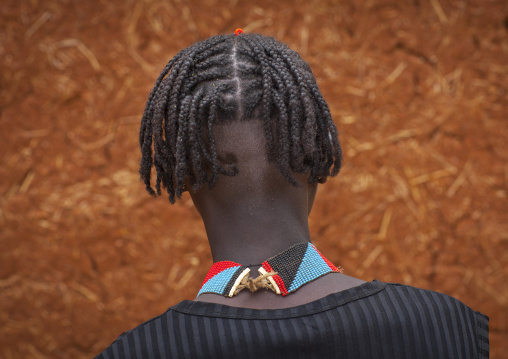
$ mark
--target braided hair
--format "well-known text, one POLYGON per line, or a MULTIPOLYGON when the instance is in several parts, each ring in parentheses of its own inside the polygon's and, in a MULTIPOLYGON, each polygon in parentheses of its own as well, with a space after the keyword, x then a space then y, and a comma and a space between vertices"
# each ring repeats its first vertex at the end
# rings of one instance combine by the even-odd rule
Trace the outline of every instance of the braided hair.
POLYGON ((205 184, 212 189, 220 174, 234 177, 238 172, 236 165, 221 162, 218 157, 212 129, 216 123, 238 120, 262 119, 267 145, 266 151, 268 161, 276 165, 285 179, 295 186, 301 185, 294 177, 293 173, 309 173, 309 183, 315 183, 320 178, 336 175, 341 170, 342 152, 338 139, 338 133, 327 104, 319 90, 309 65, 295 52, 273 38, 255 34, 215 36, 184 49, 171 59, 158 78, 149 96, 142 119, 139 138, 142 155, 139 172, 148 192, 153 196, 161 195, 161 187, 166 188, 171 204, 186 190, 186 178, 195 191, 205 184), (152 166, 156 171, 155 191, 151 184, 152 166))

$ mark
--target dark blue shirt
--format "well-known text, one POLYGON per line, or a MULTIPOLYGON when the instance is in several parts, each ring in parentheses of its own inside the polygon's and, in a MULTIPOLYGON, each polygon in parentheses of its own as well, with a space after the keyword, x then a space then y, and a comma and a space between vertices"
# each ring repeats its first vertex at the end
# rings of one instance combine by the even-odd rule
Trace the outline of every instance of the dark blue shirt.
POLYGON ((96 358, 104 359, 133 358, 356 358, 409 358, 413 359, 422 358, 488 358, 489 353, 488 330, 488 317, 471 309, 459 301, 447 295, 404 285, 372 281, 301 306, 274 310, 256 310, 202 302, 182 301, 164 313, 121 335, 96 358))

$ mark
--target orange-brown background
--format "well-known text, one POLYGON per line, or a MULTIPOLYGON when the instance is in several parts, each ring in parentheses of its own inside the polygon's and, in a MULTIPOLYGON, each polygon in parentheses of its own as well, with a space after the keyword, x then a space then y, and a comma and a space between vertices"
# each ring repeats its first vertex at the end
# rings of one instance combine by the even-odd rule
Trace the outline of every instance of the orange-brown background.
POLYGON ((0 9, 0 358, 92 358, 123 332, 181 300, 193 298, 211 262, 203 226, 187 195, 173 207, 166 198, 152 199, 145 192, 136 172, 138 162, 137 131, 147 94, 164 64, 180 49, 215 34, 233 32, 235 28, 272 35, 296 49, 311 65, 341 133, 345 156, 344 168, 339 177, 322 186, 311 220, 311 235, 322 252, 351 275, 367 280, 394 281, 445 292, 490 316, 492 358, 501 358, 508 349, 508 288, 507 284, 508 244, 508 128, 507 124, 508 76, 508 3, 502 0, 280 1, 201 0, 137 1, 9 0, 0 9))

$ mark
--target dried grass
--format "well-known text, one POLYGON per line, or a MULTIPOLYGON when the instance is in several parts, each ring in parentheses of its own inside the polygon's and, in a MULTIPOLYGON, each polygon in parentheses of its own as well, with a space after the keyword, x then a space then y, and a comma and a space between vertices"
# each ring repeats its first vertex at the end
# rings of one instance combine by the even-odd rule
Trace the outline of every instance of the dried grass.
POLYGON ((438 0, 430 0, 432 6, 435 12, 438 17, 439 21, 443 24, 444 24, 448 23, 448 19, 441 5, 438 0))
POLYGON ((25 36, 24 36, 26 40, 31 39, 29 38, 45 24, 53 15, 50 11, 45 11, 27 30, 25 33, 25 36))
POLYGON ((85 297, 91 301, 96 303, 99 302, 100 298, 97 294, 83 285, 80 284, 75 281, 74 281, 70 283, 70 287, 74 289, 85 297))
POLYGON ((39 45, 40 50, 46 53, 49 62, 57 69, 62 70, 71 65, 73 61, 72 57, 61 51, 61 49, 68 48, 76 48, 88 61, 93 69, 98 72, 102 69, 94 53, 80 40, 71 38, 55 42, 48 45, 42 44, 39 45))

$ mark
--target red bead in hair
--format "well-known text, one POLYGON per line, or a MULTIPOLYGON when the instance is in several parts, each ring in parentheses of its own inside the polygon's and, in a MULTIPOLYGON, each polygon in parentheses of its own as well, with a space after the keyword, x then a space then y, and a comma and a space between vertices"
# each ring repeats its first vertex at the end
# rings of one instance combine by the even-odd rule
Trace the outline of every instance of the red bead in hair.
POLYGON ((243 29, 239 28, 238 27, 235 31, 235 35, 238 36, 239 34, 243 34, 244 33, 243 29))

